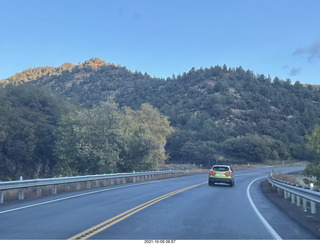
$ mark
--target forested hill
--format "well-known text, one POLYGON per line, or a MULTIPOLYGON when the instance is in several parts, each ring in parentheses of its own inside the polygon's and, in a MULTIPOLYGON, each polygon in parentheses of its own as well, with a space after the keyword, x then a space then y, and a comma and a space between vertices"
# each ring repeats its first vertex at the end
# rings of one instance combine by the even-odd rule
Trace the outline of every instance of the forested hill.
POLYGON ((64 95, 89 108, 112 97, 120 107, 127 106, 137 110, 142 103, 149 103, 169 118, 175 130, 167 140, 166 150, 170 157, 170 161, 203 164, 216 161, 243 162, 263 162, 267 160, 308 159, 313 155, 306 149, 306 135, 310 134, 316 124, 320 124, 320 92, 318 86, 304 85, 297 81, 293 83, 289 80, 281 80, 277 77, 273 79, 241 68, 230 68, 225 65, 201 69, 192 69, 188 72, 165 79, 156 78, 140 72, 132 72, 124 67, 95 58, 78 65, 67 63, 58 68, 50 67, 33 68, 26 70, 0 82, 6 84, 11 83, 16 84, 29 82, 38 86, 48 87, 55 93, 64 95))

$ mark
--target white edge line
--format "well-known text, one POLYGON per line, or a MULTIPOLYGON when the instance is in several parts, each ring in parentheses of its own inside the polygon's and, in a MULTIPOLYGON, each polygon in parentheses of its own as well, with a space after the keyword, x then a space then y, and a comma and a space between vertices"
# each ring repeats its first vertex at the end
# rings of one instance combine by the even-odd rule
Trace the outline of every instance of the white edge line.
POLYGON ((249 190, 252 184, 256 181, 263 178, 267 178, 264 176, 259 178, 258 178, 252 181, 247 188, 247 196, 252 207, 263 224, 275 240, 282 240, 282 239, 278 234, 271 226, 261 214, 255 205, 251 197, 250 192, 249 190))

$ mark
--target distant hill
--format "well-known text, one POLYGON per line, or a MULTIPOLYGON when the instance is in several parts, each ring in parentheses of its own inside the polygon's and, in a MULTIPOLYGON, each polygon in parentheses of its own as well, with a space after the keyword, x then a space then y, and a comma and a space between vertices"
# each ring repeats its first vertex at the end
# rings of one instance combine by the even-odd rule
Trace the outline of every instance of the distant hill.
POLYGON ((12 84, 31 83, 41 87, 50 88, 54 93, 68 97, 87 107, 91 107, 111 96, 121 106, 128 106, 134 109, 139 108, 142 103, 149 103, 155 107, 163 114, 169 117, 172 125, 177 129, 168 139, 166 150, 169 154, 171 161, 207 164, 224 161, 236 163, 251 162, 264 162, 268 160, 286 160, 290 159, 305 160, 311 159, 312 155, 306 147, 306 135, 310 134, 316 124, 320 124, 320 92, 318 86, 305 85, 297 81, 293 84, 288 80, 272 79, 261 74, 255 75, 253 71, 241 69, 242 67, 230 68, 225 65, 201 69, 193 68, 188 72, 165 79, 156 78, 140 72, 132 72, 125 67, 104 62, 96 57, 78 65, 67 63, 59 67, 40 67, 26 70, 0 82, 4 84, 12 84))

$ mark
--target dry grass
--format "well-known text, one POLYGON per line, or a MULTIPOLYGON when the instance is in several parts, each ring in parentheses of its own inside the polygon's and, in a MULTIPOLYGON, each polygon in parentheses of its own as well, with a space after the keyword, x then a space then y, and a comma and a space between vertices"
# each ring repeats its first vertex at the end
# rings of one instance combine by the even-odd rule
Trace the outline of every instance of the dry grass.
POLYGON ((269 167, 265 165, 253 164, 233 164, 231 165, 234 170, 246 170, 255 169, 269 167))
MULTIPOLYGON (((203 166, 202 167, 196 164, 166 164, 158 167, 157 170, 186 170, 190 172, 191 173, 207 173, 208 171, 212 166, 211 164, 210 168, 208 165, 207 167, 203 166)), ((255 164, 231 164, 232 168, 235 170, 248 170, 250 169, 265 168, 270 166, 255 164)))
POLYGON ((277 173, 272 174, 273 178, 284 181, 296 184, 300 184, 300 180, 299 180, 297 175, 292 175, 277 173))
MULTIPOLYGON (((310 185, 306 184, 304 181, 306 178, 311 181, 315 181, 315 178, 313 177, 307 177, 301 174, 294 175, 288 174, 275 173, 275 174, 271 175, 276 179, 288 182, 299 185, 305 187, 310 187, 310 185)), ((317 189, 316 185, 315 187, 314 185, 314 189, 317 189)))
POLYGON ((200 165, 192 164, 165 164, 167 165, 163 165, 159 166, 157 170, 161 171, 164 170, 186 170, 190 172, 191 173, 201 173, 208 172, 208 169, 205 169, 199 166, 200 165))

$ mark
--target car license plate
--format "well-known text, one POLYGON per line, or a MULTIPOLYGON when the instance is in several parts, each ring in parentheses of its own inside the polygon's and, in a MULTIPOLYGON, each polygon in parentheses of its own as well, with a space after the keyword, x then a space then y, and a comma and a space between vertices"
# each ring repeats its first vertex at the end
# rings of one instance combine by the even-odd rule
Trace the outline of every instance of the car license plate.
POLYGON ((218 173, 217 176, 223 176, 223 174, 222 173, 218 173))

